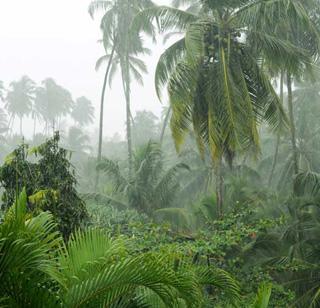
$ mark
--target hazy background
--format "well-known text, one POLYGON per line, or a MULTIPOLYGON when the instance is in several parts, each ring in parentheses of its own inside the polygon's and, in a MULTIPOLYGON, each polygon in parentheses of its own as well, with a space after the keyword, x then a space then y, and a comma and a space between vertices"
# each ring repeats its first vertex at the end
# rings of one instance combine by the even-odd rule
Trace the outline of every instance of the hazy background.
MULTIPOLYGON (((104 70, 95 72, 95 62, 104 52, 102 46, 97 42, 101 37, 99 26, 99 17, 94 21, 89 17, 88 10, 89 0, 0 0, 0 80, 4 81, 6 88, 11 81, 19 79, 23 75, 27 75, 37 83, 48 77, 54 78, 56 82, 69 90, 74 98, 82 96, 88 97, 95 107, 96 115, 95 124, 91 127, 92 131, 97 129, 101 87, 103 79, 104 70)), ((132 111, 145 109, 153 112, 159 117, 161 113, 162 106, 155 94, 154 87, 154 71, 157 60, 163 49, 160 43, 156 47, 151 45, 150 41, 145 42, 152 49, 153 55, 145 58, 150 73, 144 78, 144 88, 134 83, 132 87, 132 111)), ((121 83, 119 77, 114 80, 112 90, 108 88, 106 99, 104 130, 106 136, 111 136, 118 131, 124 136, 125 112, 125 105, 121 83)), ((26 121, 24 134, 30 135, 32 131, 32 125, 26 121)), ((170 0, 157 0, 158 4, 169 4, 170 0)))

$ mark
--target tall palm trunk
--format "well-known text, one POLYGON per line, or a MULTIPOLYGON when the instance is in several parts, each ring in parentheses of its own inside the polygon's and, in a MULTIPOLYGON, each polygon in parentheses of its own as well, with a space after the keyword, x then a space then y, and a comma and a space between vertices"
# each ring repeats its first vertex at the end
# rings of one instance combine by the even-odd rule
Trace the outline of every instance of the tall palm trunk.
MULTIPOLYGON (((279 151, 280 143, 280 135, 278 132, 277 136, 275 149, 275 153, 273 159, 271 170, 268 181, 268 186, 270 186, 272 182, 272 180, 277 162, 278 160, 279 151)), ((285 71, 281 70, 280 79, 280 101, 283 106, 284 92, 284 72, 285 71)))
POLYGON ((169 121, 171 112, 171 106, 169 106, 168 110, 165 116, 163 125, 161 130, 160 139, 160 145, 162 145, 164 139, 165 131, 169 121))
POLYGON ((20 134, 22 137, 23 133, 23 126, 22 121, 23 117, 20 117, 20 134))
POLYGON ((12 132, 12 128, 14 120, 14 116, 12 113, 9 119, 8 125, 8 129, 6 134, 7 138, 12 132))
POLYGON ((33 130, 33 139, 35 137, 36 131, 36 117, 34 116, 33 130))
POLYGON ((132 170, 132 141, 131 120, 131 110, 130 106, 131 102, 130 97, 130 87, 129 66, 129 61, 128 56, 127 54, 125 58, 124 69, 122 70, 123 88, 125 93, 126 105, 126 132, 127 136, 128 154, 129 173, 131 176, 132 170))
POLYGON ((223 215, 223 184, 222 165, 222 158, 219 158, 218 162, 215 163, 216 182, 216 196, 218 215, 220 219, 223 215))
MULTIPOLYGON (((105 74, 103 84, 101 96, 100 109, 99 130, 98 152, 97 155, 97 163, 101 163, 102 154, 102 150, 103 130, 104 108, 104 103, 106 88, 108 78, 110 70, 114 55, 116 47, 116 41, 114 41, 112 49, 108 63, 105 74)), ((96 172, 95 187, 96 191, 99 183, 99 176, 100 174, 98 168, 96 172)))
POLYGON ((296 141, 296 131, 294 118, 293 105, 292 83, 292 77, 290 73, 287 73, 287 80, 288 100, 289 121, 290 128, 291 140, 293 158, 293 162, 294 174, 298 174, 299 170, 298 155, 298 151, 296 141))

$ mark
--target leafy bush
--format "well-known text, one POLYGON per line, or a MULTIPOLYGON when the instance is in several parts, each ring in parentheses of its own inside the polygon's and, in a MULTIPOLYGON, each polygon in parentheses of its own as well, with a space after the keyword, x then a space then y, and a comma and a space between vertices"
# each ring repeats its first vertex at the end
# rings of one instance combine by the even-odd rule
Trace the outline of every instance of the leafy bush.
POLYGON ((40 210, 49 210, 53 215, 58 224, 60 230, 65 238, 68 238, 72 231, 80 227, 82 222, 87 218, 87 214, 84 203, 78 194, 75 187, 77 183, 75 173, 69 160, 67 151, 59 146, 59 142, 60 138, 57 132, 54 137, 38 147, 30 149, 25 143, 21 145, 8 156, 4 164, 0 169, 0 181, 1 185, 4 189, 3 198, 3 207, 8 208, 14 201, 16 193, 21 191, 24 186, 28 195, 28 210, 36 212, 40 210), (33 158, 32 162, 28 157, 33 158))

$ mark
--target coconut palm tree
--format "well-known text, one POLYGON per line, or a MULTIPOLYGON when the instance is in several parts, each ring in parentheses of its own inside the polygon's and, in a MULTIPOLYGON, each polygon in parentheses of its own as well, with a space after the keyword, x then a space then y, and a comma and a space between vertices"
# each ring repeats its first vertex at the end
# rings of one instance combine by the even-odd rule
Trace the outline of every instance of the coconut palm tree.
POLYGON ((42 86, 36 89, 36 94, 34 107, 38 114, 40 114, 42 119, 45 123, 45 133, 48 134, 49 130, 49 125, 51 125, 53 131, 59 129, 61 118, 66 115, 71 111, 73 106, 73 102, 72 97, 69 91, 64 88, 56 83, 52 78, 48 78, 42 81, 42 86))
POLYGON ((153 113, 149 111, 144 110, 142 111, 137 111, 137 112, 133 120, 134 125, 133 125, 132 129, 132 133, 135 147, 137 147, 142 146, 142 145, 147 143, 150 139, 155 141, 158 137, 158 119, 153 113))
MULTIPOLYGON (((280 88, 286 81, 288 97, 287 95, 289 123, 293 165, 295 174, 299 173, 299 157, 296 133, 295 120, 293 101, 293 83, 295 78, 301 78, 306 72, 310 72, 313 68, 312 64, 316 56, 319 55, 320 45, 320 41, 319 12, 317 12, 320 3, 316 0, 299 1, 285 0, 280 0, 276 1, 270 1, 260 2, 244 11, 242 17, 244 22, 250 25, 255 32, 264 32, 268 35, 273 36, 275 35, 284 41, 288 41, 302 51, 303 55, 290 60, 289 59, 277 58, 267 52, 264 55, 270 67, 280 75, 280 88)), ((254 31, 251 40, 251 44, 260 44, 259 40, 256 40, 254 31)))
POLYGON ((92 148, 89 145, 89 143, 90 139, 88 135, 84 134, 84 133, 80 128, 76 127, 70 127, 67 135, 64 139, 65 144, 67 149, 79 154, 83 154, 87 152, 92 148))
POLYGON ((94 108, 90 100, 83 96, 81 97, 76 99, 75 103, 73 106, 72 110, 71 115, 75 122, 81 127, 85 126, 89 124, 92 124, 94 119, 94 108))
MULTIPOLYGON (((130 95, 132 76, 140 82, 143 80, 139 71, 146 72, 146 67, 142 61, 136 55, 148 52, 143 46, 142 39, 136 34, 131 36, 130 29, 131 23, 136 14, 142 10, 153 5, 152 0, 120 0, 104 1, 94 0, 89 7, 89 12, 92 17, 98 10, 103 10, 104 14, 101 23, 101 29, 103 33, 103 42, 106 53, 105 56, 98 60, 98 67, 102 61, 107 61, 107 67, 103 85, 101 100, 100 113, 99 141, 98 152, 98 163, 101 159, 102 143, 103 115, 104 99, 107 81, 110 75, 115 74, 118 65, 121 72, 122 84, 126 102, 126 127, 128 147, 128 153, 129 169, 132 169, 132 141, 131 124, 130 95)), ((153 33, 153 27, 144 27, 148 33, 153 33)))
POLYGON ((20 80, 11 82, 5 101, 6 101, 5 107, 11 117, 11 123, 13 123, 15 117, 18 116, 20 120, 20 135, 23 135, 23 127, 22 125, 23 121, 23 117, 28 115, 31 111, 34 98, 35 84, 28 76, 23 76, 20 80))
MULTIPOLYGON (((6 126, 8 125, 7 120, 7 116, 3 109, 1 107, 0 109, 0 134, 1 134, 5 131, 6 131, 8 127, 6 126)), ((2 101, 2 103, 5 99, 5 95, 4 93, 5 89, 2 81, 0 81, 0 101, 2 101)))
POLYGON ((156 20, 162 32, 178 31, 186 33, 183 37, 168 48, 159 59, 155 78, 157 91, 159 96, 163 86, 168 86, 171 107, 173 111, 171 119, 171 129, 178 151, 186 134, 192 126, 197 138, 198 146, 201 153, 208 146, 215 166, 216 174, 216 191, 220 214, 222 211, 222 194, 223 186, 221 172, 221 164, 223 158, 231 165, 235 154, 246 152, 259 153, 260 148, 259 143, 258 125, 265 120, 273 129, 279 130, 285 126, 286 118, 279 99, 274 90, 264 70, 262 58, 274 58, 283 64, 292 63, 298 59, 309 59, 299 47, 290 42, 263 32, 258 32, 251 28, 248 17, 244 18, 246 10, 252 9, 261 2, 233 1, 222 2, 212 1, 202 1, 198 13, 162 6, 148 9, 138 15, 133 24, 133 30, 143 30, 145 24, 156 20))
POLYGON ((174 266, 177 262, 176 256, 172 257, 149 253, 136 256, 129 256, 122 241, 110 238, 102 229, 90 229, 74 233, 68 243, 64 244, 61 236, 56 230, 56 225, 51 214, 47 212, 43 212, 33 218, 27 211, 27 197, 24 190, 18 199, 6 214, 5 220, 0 226, 0 274, 2 285, 0 292, 0 301, 3 306, 16 307, 83 307, 175 307, 179 302, 179 307, 199 307, 204 298, 203 285, 210 285, 222 290, 226 297, 233 301, 239 300, 239 286, 226 272, 212 267, 193 266, 184 262, 179 266, 174 266))
POLYGON ((121 195, 125 194, 125 203, 131 207, 152 216, 155 211, 164 208, 172 207, 179 190, 178 173, 183 169, 188 169, 187 165, 183 164, 177 164, 165 171, 163 164, 164 164, 162 152, 158 144, 150 141, 146 145, 139 148, 134 154, 132 175, 128 172, 124 173, 121 171, 118 163, 109 159, 105 159, 97 166, 109 175, 114 185, 114 190, 116 195, 121 195))
POLYGON ((5 132, 8 130, 7 114, 6 114, 2 108, 0 108, 0 136, 5 132))

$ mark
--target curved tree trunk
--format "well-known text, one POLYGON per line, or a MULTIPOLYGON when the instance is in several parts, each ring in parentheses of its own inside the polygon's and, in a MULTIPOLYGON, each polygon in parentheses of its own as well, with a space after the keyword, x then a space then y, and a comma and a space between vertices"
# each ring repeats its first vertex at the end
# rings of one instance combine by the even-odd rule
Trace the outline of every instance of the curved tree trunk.
MULTIPOLYGON (((275 150, 275 152, 272 165, 271 170, 268 181, 268 186, 270 186, 271 185, 275 169, 278 159, 280 143, 280 135, 278 132, 277 136, 275 150)), ((280 101, 283 106, 284 92, 284 72, 285 71, 281 70, 280 81, 280 101)))
POLYGON ((24 118, 20 117, 20 136, 24 135, 23 134, 23 128, 22 119, 24 118))
MULTIPOLYGON (((115 51, 116 47, 116 42, 114 41, 113 47, 110 56, 106 70, 104 78, 101 96, 100 109, 99 130, 98 152, 97 155, 97 163, 101 163, 102 154, 102 150, 103 130, 104 108, 104 101, 106 89, 107 82, 111 66, 115 51)), ((96 173, 95 186, 95 190, 97 190, 99 182, 99 171, 97 168, 96 173)))
POLYGON ((34 139, 36 132, 36 117, 34 116, 33 130, 33 139, 34 139))
POLYGON ((129 174, 131 175, 132 173, 132 158, 133 154, 132 147, 132 141, 131 120, 131 116, 130 103, 131 105, 130 96, 130 88, 129 67, 129 62, 128 55, 126 55, 125 60, 122 66, 122 78, 123 88, 125 96, 126 102, 126 134, 127 136, 128 154, 129 174))
POLYGON ((12 114, 11 113, 8 124, 8 129, 6 134, 7 138, 12 132, 12 128, 14 120, 14 115, 12 114))
POLYGON ((168 110, 165 116, 164 122, 161 130, 160 139, 160 145, 162 145, 164 139, 165 131, 169 121, 171 112, 171 106, 169 106, 168 110))
POLYGON ((298 174, 299 170, 298 155, 298 151, 296 141, 296 131, 294 118, 293 105, 292 83, 292 77, 290 73, 287 73, 287 80, 288 100, 289 121, 290 128, 291 140, 293 159, 294 174, 298 174))

